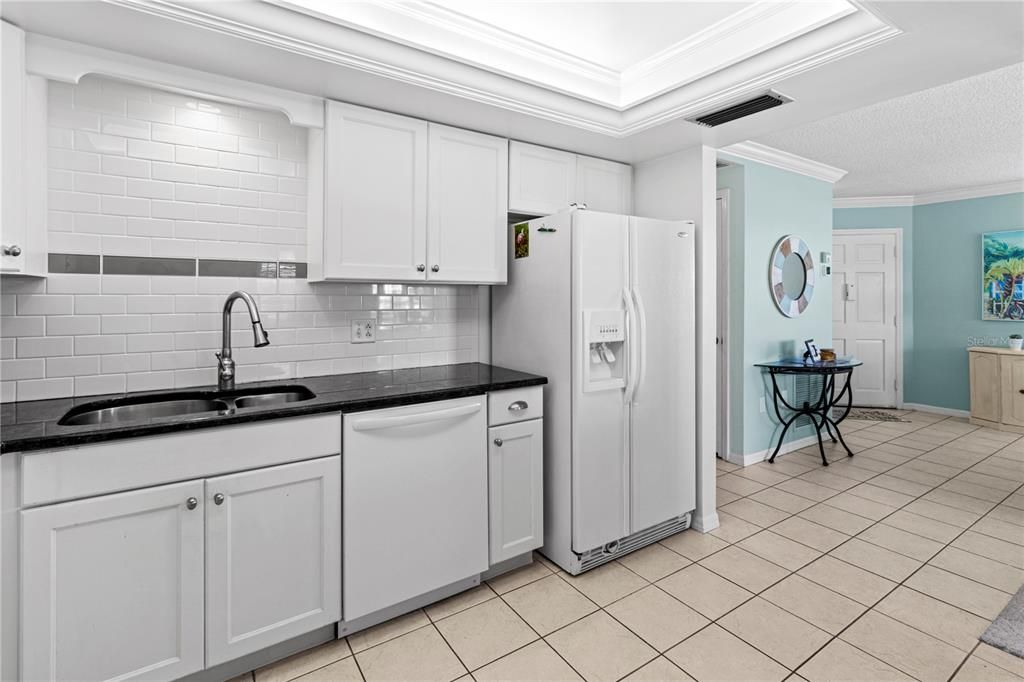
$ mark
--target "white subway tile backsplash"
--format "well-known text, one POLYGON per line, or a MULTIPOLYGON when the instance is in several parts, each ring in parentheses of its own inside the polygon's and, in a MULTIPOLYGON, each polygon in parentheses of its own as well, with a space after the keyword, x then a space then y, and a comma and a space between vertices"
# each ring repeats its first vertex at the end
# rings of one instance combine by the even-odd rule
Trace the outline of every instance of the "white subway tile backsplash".
MULTIPOLYGON (((473 361, 478 358, 478 289, 474 287, 342 282, 311 284, 303 279, 53 274, 45 280, 5 282, 0 301, 0 401, 26 400, 209 384, 216 382, 214 351, 221 345, 221 311, 226 294, 235 289, 249 290, 258 302, 272 346, 252 349, 247 315, 236 305, 233 338, 240 382, 473 361), (352 345, 350 320, 365 317, 378 319, 378 342, 352 345)), ((306 260, 306 130, 291 126, 282 114, 237 107, 89 76, 77 85, 51 83, 49 133, 50 246, 53 253, 300 262, 306 260)))

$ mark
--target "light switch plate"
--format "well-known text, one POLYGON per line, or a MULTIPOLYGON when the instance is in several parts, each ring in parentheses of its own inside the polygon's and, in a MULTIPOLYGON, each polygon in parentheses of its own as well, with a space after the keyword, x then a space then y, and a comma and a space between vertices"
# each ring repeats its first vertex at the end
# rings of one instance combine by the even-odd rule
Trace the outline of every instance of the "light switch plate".
POLYGON ((351 343, 370 343, 376 341, 376 321, 373 319, 352 320, 351 343))

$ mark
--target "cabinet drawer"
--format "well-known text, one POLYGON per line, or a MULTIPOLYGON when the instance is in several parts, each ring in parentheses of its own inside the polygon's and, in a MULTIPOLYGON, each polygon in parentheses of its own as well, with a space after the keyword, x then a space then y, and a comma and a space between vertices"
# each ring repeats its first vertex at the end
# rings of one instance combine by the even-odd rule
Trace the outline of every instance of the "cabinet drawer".
POLYGON ((488 403, 488 425, 493 426, 543 417, 543 386, 538 386, 494 392, 489 394, 488 403))

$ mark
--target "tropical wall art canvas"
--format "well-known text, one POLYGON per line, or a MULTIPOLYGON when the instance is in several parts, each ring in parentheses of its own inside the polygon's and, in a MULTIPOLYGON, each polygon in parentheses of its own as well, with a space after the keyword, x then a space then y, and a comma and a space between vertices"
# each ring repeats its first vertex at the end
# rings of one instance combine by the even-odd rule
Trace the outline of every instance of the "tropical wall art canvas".
POLYGON ((1018 321, 1024 320, 1024 229, 983 234, 983 254, 982 271, 983 275, 982 320, 995 320, 1018 321))

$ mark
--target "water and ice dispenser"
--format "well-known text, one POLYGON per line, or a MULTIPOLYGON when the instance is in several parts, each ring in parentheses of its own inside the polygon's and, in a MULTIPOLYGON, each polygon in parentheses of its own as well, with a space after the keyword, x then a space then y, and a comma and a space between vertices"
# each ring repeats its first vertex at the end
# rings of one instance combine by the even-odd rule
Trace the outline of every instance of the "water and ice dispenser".
POLYGON ((588 392, 624 388, 626 373, 626 354, 625 343, 626 333, 625 310, 589 310, 584 312, 585 347, 583 392, 588 392))

